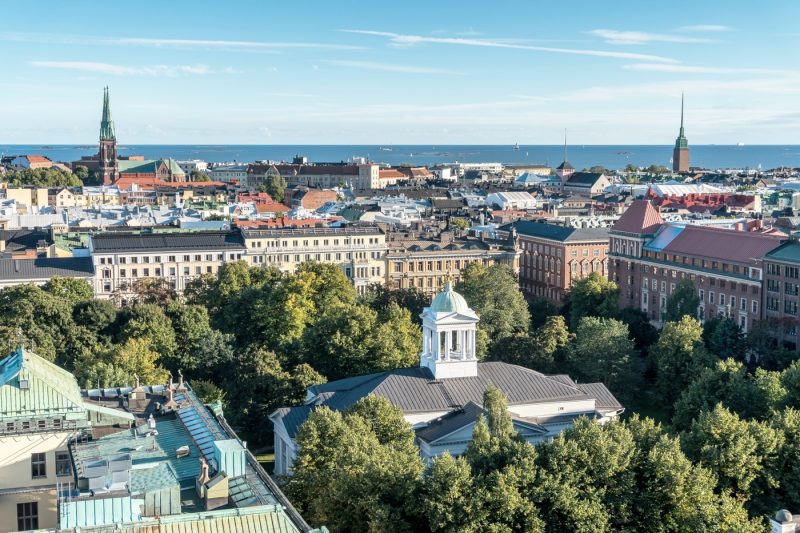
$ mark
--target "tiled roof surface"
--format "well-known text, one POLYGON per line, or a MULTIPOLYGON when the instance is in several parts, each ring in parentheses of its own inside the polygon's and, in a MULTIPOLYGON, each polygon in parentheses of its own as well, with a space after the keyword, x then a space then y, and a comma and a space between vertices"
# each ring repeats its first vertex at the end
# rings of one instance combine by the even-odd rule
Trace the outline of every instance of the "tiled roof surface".
POLYGON ((234 249, 243 249, 244 245, 239 232, 197 232, 195 233, 151 234, 102 234, 92 236, 91 240, 94 251, 102 253, 130 251, 143 252, 149 252, 177 250, 234 249))
POLYGON ((567 181, 566 185, 585 185, 590 186, 595 184, 603 175, 602 173, 580 172, 576 172, 571 175, 567 181))
POLYGON ((660 214, 652 204, 646 200, 637 200, 632 203, 611 228, 612 231, 636 234, 654 234, 664 221, 660 214))
POLYGON ((750 263, 755 259, 761 259, 769 252, 779 246, 785 240, 780 236, 693 225, 682 225, 670 224, 664 226, 651 242, 646 245, 645 249, 662 252, 683 254, 742 263, 750 263))

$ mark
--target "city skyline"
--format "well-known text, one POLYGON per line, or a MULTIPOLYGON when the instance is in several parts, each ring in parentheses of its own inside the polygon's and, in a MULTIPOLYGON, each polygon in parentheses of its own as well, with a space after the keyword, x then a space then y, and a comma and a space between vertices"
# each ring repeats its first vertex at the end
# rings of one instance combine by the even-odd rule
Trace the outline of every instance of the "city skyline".
MULTIPOLYGON (((0 51, 11 74, 1 83, 5 97, 0 103, 0 143, 80 144, 95 141, 103 86, 109 86, 119 142, 130 144, 537 144, 556 145, 567 127, 572 144, 671 144, 679 128, 681 91, 686 93, 686 132, 691 144, 795 144, 800 136, 798 94, 800 90, 798 61, 789 51, 796 48, 800 35, 792 26, 800 8, 788 2, 771 2, 772 10, 742 5, 736 10, 677 2, 639 12, 633 2, 611 12, 593 4, 546 6, 407 2, 401 12, 381 7, 366 9, 353 2, 314 6, 281 6, 280 11, 247 2, 212 12, 212 4, 161 3, 146 25, 119 6, 92 3, 16 2, 5 7, 15 31, 0 31, 0 51), (109 25, 83 25, 98 16, 114 22, 109 25), (44 8, 51 13, 45 20, 34 16, 44 8)), ((150 2, 136 6, 146 13, 150 2)))

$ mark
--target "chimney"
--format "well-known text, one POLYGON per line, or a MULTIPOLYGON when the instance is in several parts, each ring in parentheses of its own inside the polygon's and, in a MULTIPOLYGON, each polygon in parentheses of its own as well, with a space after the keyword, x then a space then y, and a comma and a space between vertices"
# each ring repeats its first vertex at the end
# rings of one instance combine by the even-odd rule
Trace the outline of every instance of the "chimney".
POLYGON ((197 494, 201 498, 205 498, 206 489, 205 485, 209 480, 209 471, 208 464, 204 457, 200 457, 200 471, 196 479, 196 483, 195 485, 197 494))
POLYGON ((184 379, 182 373, 183 372, 179 369, 178 371, 179 379, 177 390, 179 392, 185 392, 186 388, 184 384, 184 379))

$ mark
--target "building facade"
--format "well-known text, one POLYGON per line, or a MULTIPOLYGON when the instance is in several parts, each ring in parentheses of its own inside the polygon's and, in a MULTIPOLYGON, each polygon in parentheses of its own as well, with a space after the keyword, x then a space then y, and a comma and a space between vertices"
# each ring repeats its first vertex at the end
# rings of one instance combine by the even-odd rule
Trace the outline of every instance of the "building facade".
POLYGON ((285 272, 293 272, 304 262, 313 261, 335 264, 339 266, 353 283, 359 293, 363 293, 370 284, 377 283, 381 284, 385 283, 387 245, 384 233, 376 227, 343 227, 332 228, 241 229, 247 261, 252 265, 273 266, 285 272))
POLYGON ((298 185, 316 188, 328 189, 336 187, 344 187, 356 189, 378 189, 384 186, 380 176, 380 167, 375 164, 341 164, 253 164, 248 166, 247 175, 247 185, 253 188, 264 182, 269 173, 276 172, 285 179, 288 185, 298 185))
POLYGON ((189 282, 204 274, 216 274, 223 264, 242 260, 247 252, 244 242, 238 232, 197 232, 193 233, 101 234, 92 236, 89 241, 89 248, 95 272, 94 287, 95 296, 99 298, 127 299, 134 296, 137 281, 145 279, 163 279, 173 289, 180 293, 184 290, 189 282))
POLYGON ((437 239, 423 238, 412 235, 395 233, 390 235, 388 246, 386 280, 387 287, 400 289, 415 288, 427 294, 432 295, 441 291, 450 279, 454 284, 460 281, 462 270, 472 263, 477 263, 487 266, 498 263, 508 265, 516 275, 519 270, 519 254, 513 240, 480 239, 472 237, 456 237, 450 232, 443 232, 437 239))
POLYGON ((798 311, 800 304, 800 244, 796 241, 789 241, 764 256, 764 294, 763 309, 768 333, 780 344, 787 349, 796 351, 800 350, 800 344, 797 339, 800 322, 800 315, 798 311))
POLYGON ((759 233, 664 222, 655 207, 644 199, 633 203, 610 230, 610 259, 609 278, 619 285, 621 293, 620 304, 625 307, 641 309, 654 324, 664 323, 667 300, 681 279, 688 279, 693 283, 700 301, 697 311, 697 318, 704 320, 720 316, 731 317, 746 333, 762 315, 762 289, 765 255, 783 242, 784 238, 759 233))
POLYGON ((608 260, 607 256, 609 237, 608 230, 604 228, 573 228, 531 221, 518 221, 500 228, 505 231, 516 230, 520 255, 519 278, 520 288, 528 299, 543 298, 557 305, 562 305, 573 281, 587 276, 595 271, 604 277, 608 276, 608 260))

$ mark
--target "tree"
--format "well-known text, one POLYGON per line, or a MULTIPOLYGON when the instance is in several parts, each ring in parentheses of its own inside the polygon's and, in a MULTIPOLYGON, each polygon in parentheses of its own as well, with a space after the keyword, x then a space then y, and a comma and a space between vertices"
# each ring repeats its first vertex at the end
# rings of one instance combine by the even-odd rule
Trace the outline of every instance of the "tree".
POLYGON ((298 449, 293 474, 286 487, 293 501, 312 523, 325 523, 332 531, 364 532, 371 531, 411 531, 416 509, 413 505, 423 467, 423 463, 413 443, 414 433, 398 411, 385 406, 378 409, 386 418, 380 422, 394 428, 405 424, 404 434, 396 436, 403 442, 399 446, 394 439, 385 445, 373 429, 374 420, 366 420, 357 407, 351 412, 343 414, 323 407, 312 412, 299 429, 296 438, 298 449))
POLYGON ((700 303, 694 284, 690 279, 686 278, 680 280, 672 294, 668 296, 666 304, 665 321, 673 322, 678 321, 685 315, 693 317, 696 316, 697 310, 700 303))
POLYGON ((729 318, 725 317, 719 317, 707 321, 704 325, 704 338, 706 345, 710 352, 721 358, 732 357, 738 360, 744 360, 745 357, 746 345, 744 334, 738 324, 729 318))
POLYGON ((650 354, 657 372, 657 384, 662 396, 663 400, 668 406, 672 406, 680 394, 688 385, 691 380, 704 368, 711 366, 716 363, 716 358, 705 349, 702 340, 702 327, 697 320, 686 315, 678 322, 666 322, 657 342, 650 348, 650 354))
POLYGON ((428 529, 434 532, 459 532, 472 533, 480 531, 480 526, 485 517, 469 464, 463 457, 454 458, 446 451, 443 455, 434 458, 430 466, 424 473, 420 488, 420 514, 427 522, 428 529))
POLYGON ((210 182, 211 178, 206 174, 197 170, 192 170, 190 174, 190 181, 195 182, 210 182))
POLYGON ((82 301, 74 305, 72 313, 74 321, 78 325, 84 326, 91 330, 97 334, 110 335, 112 326, 116 320, 118 311, 111 301, 107 300, 90 299, 86 301, 82 301))
POLYGON ((775 415, 771 421, 773 428, 783 434, 783 444, 778 452, 777 463, 775 467, 775 472, 780 478, 779 485, 772 496, 771 501, 767 500, 762 507, 769 505, 773 509, 781 507, 793 509, 800 508, 800 441, 797 437, 797 431, 800 426, 800 411, 788 407, 775 415))
POLYGON ((780 373, 760 369, 754 374, 750 374, 742 363, 729 358, 711 367, 701 369, 696 377, 681 394, 675 406, 672 422, 677 429, 687 429, 702 411, 710 411, 719 403, 745 419, 766 419, 782 407, 788 390, 782 385, 780 373))
POLYGON ((469 220, 464 218, 459 218, 451 217, 449 220, 449 224, 459 232, 462 233, 470 228, 471 224, 469 220))
POLYGON ((177 348, 177 340, 170 319, 160 307, 154 304, 137 304, 132 307, 125 309, 118 314, 118 319, 121 323, 117 337, 118 342, 123 343, 130 339, 138 339, 144 341, 154 351, 162 357, 168 359, 173 356, 177 348))
POLYGON ((462 277, 457 289, 481 319, 478 327, 486 333, 491 342, 516 334, 527 332, 530 324, 530 316, 527 304, 512 270, 506 265, 494 264, 488 267, 473 261, 463 270, 462 277))
POLYGON ((634 344, 630 338, 627 326, 618 320, 593 317, 584 317, 578 324, 574 341, 567 350, 567 355, 572 374, 579 377, 581 381, 601 381, 613 391, 630 391, 634 374, 632 371, 631 362, 634 352, 634 344))
POLYGON ((191 389, 203 403, 208 404, 219 402, 224 406, 226 403, 226 391, 210 381, 204 380, 195 380, 191 382, 191 389))
POLYGON ((159 365, 159 354, 152 350, 149 340, 138 338, 129 338, 122 343, 115 345, 103 354, 99 354, 94 358, 85 358, 77 362, 75 375, 79 382, 91 386, 112 387, 129 386, 134 383, 136 375, 142 383, 152 385, 165 383, 169 373, 159 365))
POLYGON ((89 172, 88 167, 82 165, 77 165, 73 171, 73 173, 77 179, 78 179, 82 182, 86 182, 89 177, 89 172))
POLYGON ((545 298, 536 298, 529 302, 529 311, 531 318, 531 328, 537 328, 542 326, 550 316, 558 315, 558 310, 554 304, 545 298))
POLYGON ((430 305, 430 298, 424 293, 416 287, 391 289, 385 284, 374 283, 369 285, 364 294, 360 296, 359 301, 367 305, 380 314, 384 310, 388 308, 389 304, 393 302, 409 311, 414 322, 421 325, 421 320, 420 316, 426 306, 430 305))
POLYGON ((586 172, 602 174, 609 174, 608 170, 604 167, 600 165, 596 165, 586 168, 583 169, 583 172, 586 172))
POLYGON ((570 328, 576 328, 581 318, 588 316, 611 318, 615 317, 618 312, 619 288, 614 282, 606 279, 598 272, 593 272, 588 276, 574 281, 567 296, 569 311, 570 328))
POLYGON ((651 324, 645 312, 639 309, 625 308, 618 313, 617 319, 623 322, 627 325, 635 344, 636 349, 641 350, 647 350, 658 338, 658 331, 651 324))
POLYGON ((176 291, 165 278, 138 278, 133 285, 133 290, 136 295, 137 301, 142 303, 164 305, 176 300, 178 296, 176 291))
POLYGON ((489 360, 495 360, 523 366, 545 373, 556 372, 558 367, 558 363, 562 362, 564 349, 572 337, 567 328, 564 318, 558 315, 548 317, 542 326, 533 330, 530 335, 520 334, 510 337, 506 337, 492 344, 492 349, 488 356, 489 360))
POLYGON ((15 187, 21 187, 25 186, 54 188, 59 187, 81 187, 82 183, 78 176, 70 171, 53 167, 51 168, 13 170, 7 171, 5 175, 5 180, 11 185, 15 187))
POLYGON ((752 500, 756 489, 774 488, 778 485, 776 465, 778 451, 783 444, 783 434, 763 422, 743 420, 719 404, 712 410, 702 412, 692 424, 691 429, 683 435, 684 447, 690 457, 711 469, 718 476, 718 489, 729 490, 746 500, 752 500))
POLYGON ((172 373, 181 370, 188 378, 223 381, 230 372, 230 364, 234 362, 234 354, 230 345, 232 337, 212 328, 207 310, 201 306, 172 302, 165 308, 178 342, 174 353, 164 359, 164 364, 172 373))
POLYGON ((283 202, 285 195, 285 190, 287 186, 287 181, 279 174, 273 173, 267 175, 264 185, 264 191, 268 193, 276 202, 283 202))
POLYGON ((60 276, 52 276, 42 287, 43 290, 57 297, 63 298, 73 305, 79 302, 93 300, 93 291, 91 286, 85 279, 58 277, 60 276))

